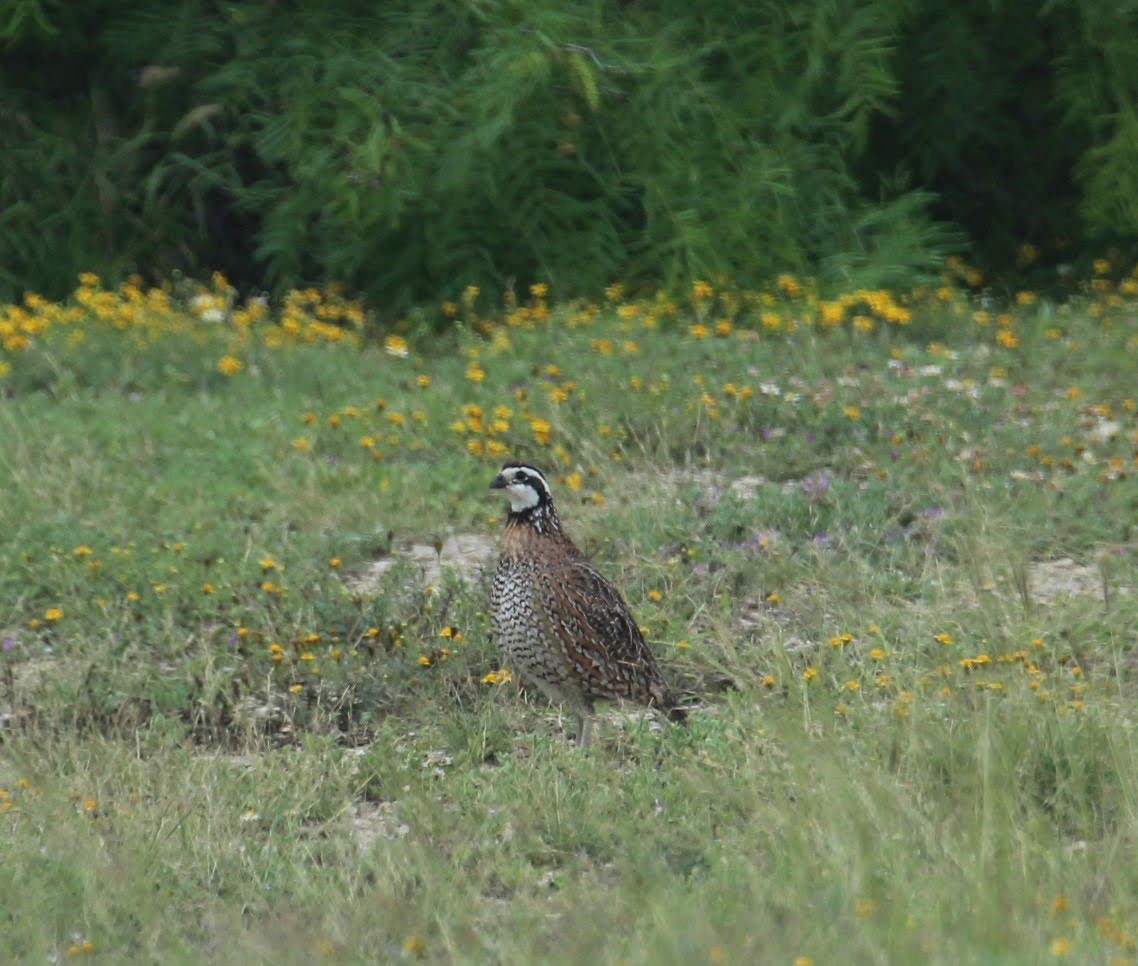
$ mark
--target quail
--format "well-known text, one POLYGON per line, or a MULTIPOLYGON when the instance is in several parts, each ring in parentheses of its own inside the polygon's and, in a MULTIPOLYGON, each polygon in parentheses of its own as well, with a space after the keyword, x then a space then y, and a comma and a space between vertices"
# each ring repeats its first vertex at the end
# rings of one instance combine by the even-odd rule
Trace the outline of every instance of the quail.
POLYGON ((504 489, 511 503, 491 591, 492 629, 506 664, 525 683, 541 691, 551 702, 569 707, 577 716, 579 746, 588 743, 590 720, 596 699, 628 699, 663 710, 672 721, 683 722, 686 714, 662 676, 636 622, 618 590, 594 568, 561 528, 548 482, 539 469, 520 463, 507 463, 490 484, 491 488, 504 489))

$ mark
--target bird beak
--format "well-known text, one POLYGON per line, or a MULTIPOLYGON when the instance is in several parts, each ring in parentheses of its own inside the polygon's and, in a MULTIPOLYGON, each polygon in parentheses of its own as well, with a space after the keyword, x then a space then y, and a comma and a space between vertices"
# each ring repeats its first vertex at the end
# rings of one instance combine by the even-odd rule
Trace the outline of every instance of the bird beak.
POLYGON ((490 488, 497 489, 506 488, 507 482, 504 476, 500 473, 494 477, 490 484, 490 488))

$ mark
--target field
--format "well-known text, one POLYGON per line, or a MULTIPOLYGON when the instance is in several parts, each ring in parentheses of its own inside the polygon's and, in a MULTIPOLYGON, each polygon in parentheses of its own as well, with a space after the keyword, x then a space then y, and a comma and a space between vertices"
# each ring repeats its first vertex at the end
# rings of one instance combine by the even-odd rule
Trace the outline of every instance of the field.
POLYGON ((0 939, 4 961, 316 962, 935 963, 1134 962, 1138 945, 1138 599, 1134 569, 1138 468, 1138 282, 1103 261, 1080 293, 1058 305, 1027 291, 989 305, 955 264, 941 289, 822 298, 794 277, 758 294, 699 282, 684 300, 631 296, 614 287, 600 305, 554 301, 541 285, 499 304, 474 290, 393 332, 374 334, 363 309, 335 292, 296 291, 280 305, 237 301, 226 285, 107 289, 88 275, 68 302, 0 307, 0 853, 5 874, 0 939), (507 457, 530 460, 550 474, 565 527, 628 598, 669 679, 692 701, 687 728, 635 708, 605 708, 589 748, 575 746, 573 717, 520 690, 500 665, 488 628, 486 577, 505 507, 487 484, 507 457))

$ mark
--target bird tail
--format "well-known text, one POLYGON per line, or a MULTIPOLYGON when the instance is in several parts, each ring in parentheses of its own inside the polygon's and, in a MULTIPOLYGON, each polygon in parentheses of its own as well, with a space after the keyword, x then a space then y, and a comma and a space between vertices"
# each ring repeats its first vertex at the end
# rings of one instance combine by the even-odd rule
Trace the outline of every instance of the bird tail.
POLYGON ((669 690, 665 690, 658 701, 658 706, 666 715, 670 721, 679 724, 686 724, 688 712, 680 703, 676 695, 669 690))
POLYGON ((642 699, 644 703, 661 711, 674 723, 685 724, 687 719, 688 712, 681 704, 676 694, 661 681, 656 681, 650 686, 649 693, 642 699))

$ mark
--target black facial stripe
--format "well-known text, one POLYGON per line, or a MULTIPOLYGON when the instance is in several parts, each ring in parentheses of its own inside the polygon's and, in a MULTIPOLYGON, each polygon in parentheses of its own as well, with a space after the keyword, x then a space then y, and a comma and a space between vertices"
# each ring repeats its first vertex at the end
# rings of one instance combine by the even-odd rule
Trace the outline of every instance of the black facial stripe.
POLYGON ((512 468, 512 482, 532 486, 538 490, 547 490, 548 488, 543 475, 532 467, 519 465, 512 468))

